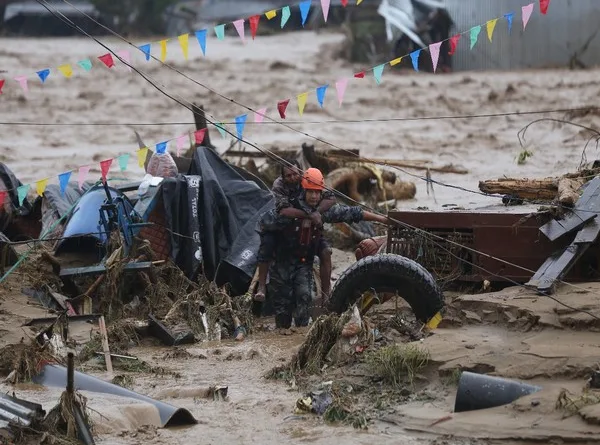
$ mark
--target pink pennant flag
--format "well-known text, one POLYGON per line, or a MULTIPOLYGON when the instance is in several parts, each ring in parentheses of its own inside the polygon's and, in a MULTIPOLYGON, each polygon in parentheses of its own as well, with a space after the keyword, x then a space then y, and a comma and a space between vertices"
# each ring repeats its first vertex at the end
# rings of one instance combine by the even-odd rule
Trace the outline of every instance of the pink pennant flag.
POLYGON ((266 114, 267 110, 267 108, 263 108, 258 110, 255 112, 255 123, 262 123, 266 114))
POLYGON ((107 183, 106 182, 108 173, 113 160, 112 159, 109 159, 105 160, 100 162, 100 163, 102 178, 103 182, 107 183))
POLYGON ((28 92, 28 85, 27 76, 19 76, 14 78, 20 85, 24 92, 28 92))
POLYGON ((533 11, 534 7, 534 3, 530 4, 522 7, 522 13, 523 29, 525 29, 529 21, 533 11))
POLYGON ((124 50, 117 52, 117 54, 126 64, 125 65, 129 72, 133 71, 132 70, 132 69, 129 65, 131 64, 131 60, 129 51, 125 50, 124 50))
POLYGON ((439 59, 440 49, 442 42, 436 42, 438 43, 434 43, 429 46, 430 56, 431 56, 434 73, 436 72, 437 67, 439 59))
POLYGON ((240 37, 245 44, 245 34, 244 19, 240 19, 233 22, 232 22, 236 29, 240 37))
POLYGON ((78 185, 80 192, 82 189, 82 187, 85 181, 86 180, 90 170, 90 166, 83 166, 79 168, 78 175, 78 185))
POLYGON ((187 135, 181 135, 183 136, 179 136, 176 140, 177 148, 176 154, 177 152, 177 157, 180 157, 182 151, 185 145, 185 142, 188 137, 187 135))
POLYGON ((98 57, 99 60, 105 64, 108 68, 112 68, 114 65, 114 60, 112 56, 112 54, 108 53, 104 55, 98 57))
POLYGON ((206 132, 206 128, 194 132, 195 141, 196 145, 202 145, 202 144, 204 141, 206 132))
POLYGON ((344 98, 348 83, 348 79, 344 78, 337 81, 336 84, 337 97, 339 102, 339 106, 341 107, 344 98))
POLYGON ((323 13, 325 23, 328 19, 328 15, 330 7, 330 0, 321 0, 322 11, 323 13))

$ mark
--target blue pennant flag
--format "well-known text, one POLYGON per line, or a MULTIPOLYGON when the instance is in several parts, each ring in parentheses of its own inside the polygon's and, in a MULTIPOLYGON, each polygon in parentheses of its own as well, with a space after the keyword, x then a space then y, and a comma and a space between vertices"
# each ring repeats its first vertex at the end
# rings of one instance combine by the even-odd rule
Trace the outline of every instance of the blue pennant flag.
POLYGON ((198 41, 203 53, 203 55, 206 55, 206 46, 207 30, 206 30, 195 31, 195 35, 198 41))
POLYGON ((146 62, 150 60, 151 50, 151 44, 146 44, 139 47, 139 48, 145 55, 146 62))
POLYGON ((167 142, 163 142, 156 144, 156 153, 158 154, 162 154, 166 153, 167 146, 167 142))
POLYGON ((43 69, 45 70, 38 71, 37 74, 41 80, 42 83, 44 83, 49 75, 50 74, 50 70, 48 69, 43 69))
POLYGON ((302 26, 304 27, 305 24, 310 10, 311 4, 311 0, 305 0, 299 4, 302 20, 302 26))
POLYGON ((422 50, 420 49, 417 50, 410 53, 410 56, 412 60, 412 64, 415 71, 419 71, 419 57, 422 50))
POLYGON ((382 75, 384 70, 385 64, 381 64, 373 68, 374 77, 378 85, 381 83, 382 79, 382 75))
POLYGON ((247 114, 246 114, 235 117, 235 119, 237 134, 239 140, 243 140, 243 133, 245 125, 247 118, 247 114))
POLYGON ((281 28, 284 28, 288 21, 291 16, 290 6, 286 6, 282 9, 281 24, 281 28))
POLYGON ((72 172, 69 171, 61 174, 58 176, 60 188, 60 194, 64 196, 67 187, 71 176, 72 172))
POLYGON ((329 86, 330 85, 325 85, 318 87, 316 91, 317 99, 321 108, 323 109, 326 92, 329 86))
POLYGON ((508 25, 509 34, 511 33, 513 20, 514 13, 512 12, 508 13, 503 16, 507 19, 508 25))

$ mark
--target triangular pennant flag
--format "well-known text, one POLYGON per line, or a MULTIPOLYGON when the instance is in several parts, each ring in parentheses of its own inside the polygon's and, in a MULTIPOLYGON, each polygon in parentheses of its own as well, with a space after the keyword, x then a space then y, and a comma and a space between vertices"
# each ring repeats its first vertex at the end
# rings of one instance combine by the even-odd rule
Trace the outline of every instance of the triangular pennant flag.
POLYGON ((144 168, 148 152, 148 148, 141 148, 137 151, 138 165, 140 168, 144 168))
POLYGON ((0 191, 0 207, 3 207, 5 202, 8 195, 8 192, 6 191, 0 191))
POLYGON ((227 134, 228 134, 227 131, 226 131, 223 123, 217 123, 215 124, 214 124, 217 129, 222 137, 222 138, 226 138, 227 134))
POLYGON ((26 198, 30 188, 30 184, 26 184, 21 186, 17 188, 17 191, 19 206, 22 206, 26 198))
POLYGON ((491 20, 486 23, 487 33, 488 38, 491 43, 492 41, 493 35, 498 19, 494 19, 492 20, 491 20))
POLYGON ((461 37, 461 34, 456 34, 449 39, 450 44, 450 48, 449 55, 454 55, 456 51, 458 44, 459 41, 461 37))
POLYGON ((91 71, 92 67, 92 63, 90 59, 85 59, 78 62, 77 63, 83 70, 87 72, 91 71))
POLYGON ((144 53, 146 62, 147 61, 149 61, 151 56, 151 44, 146 44, 139 47, 139 49, 144 53))
POLYGON ((385 64, 381 64, 373 68, 373 72, 375 80, 378 85, 381 84, 382 80, 382 76, 385 66, 385 64))
POLYGON ((422 50, 420 49, 413 51, 410 55, 412 62, 413 67, 415 71, 419 71, 419 60, 420 54, 422 50))
POLYGON ((65 193, 72 173, 71 171, 60 174, 59 176, 58 176, 60 189, 60 193, 64 196, 65 193))
POLYGON ((399 57, 389 62, 390 64, 390 66, 394 66, 400 64, 403 59, 403 57, 399 57))
POLYGON ((161 52, 160 55, 160 61, 163 62, 166 60, 167 54, 167 41, 168 40, 164 39, 160 41, 161 52))
POLYGON ((355 79, 356 78, 361 78, 359 79, 365 78, 365 71, 364 71, 354 74, 355 79))
POLYGON ((479 25, 470 29, 470 49, 472 50, 476 44, 481 30, 481 26, 479 25))
POLYGON ((357 3, 355 4, 360 5, 361 4, 363 0, 357 0, 357 3))
POLYGON ((225 36, 225 24, 222 24, 215 26, 214 29, 215 34, 219 40, 224 40, 225 36))
POLYGON ((131 59, 129 51, 125 50, 121 50, 116 53, 119 58, 122 59, 121 61, 125 66, 130 73, 132 71, 131 64, 131 59))
POLYGON ((50 73, 50 70, 48 69, 43 69, 45 70, 41 70, 36 73, 40 79, 42 83, 46 83, 45 82, 48 77, 50 73))
POLYGON ((534 7, 534 3, 530 4, 522 7, 522 15, 523 29, 525 29, 529 21, 533 11, 534 7))
POLYGON ((188 60, 189 46, 189 34, 186 33, 178 36, 178 40, 180 44, 184 57, 185 60, 188 60))
POLYGON ((299 115, 301 116, 303 115, 306 104, 307 103, 308 93, 304 92, 306 93, 302 93, 297 96, 298 107, 299 115))
POLYGON ((277 107, 279 113, 281 118, 284 119, 286 118, 286 112, 290 99, 286 99, 286 100, 278 102, 277 107))
POLYGON ((65 64, 66 65, 61 65, 56 68, 62 73, 64 77, 69 78, 73 75, 73 71, 71 65, 65 64))
POLYGON ((78 187, 81 192, 84 183, 88 175, 90 170, 90 166, 83 166, 79 168, 78 175, 78 187))
POLYGON ((281 27, 282 28, 284 28, 288 21, 291 16, 290 6, 286 6, 282 8, 281 27))
POLYGON ((120 170, 123 172, 127 170, 128 163, 130 158, 130 154, 127 153, 122 155, 117 158, 120 170))
POLYGON ((348 2, 348 0, 341 0, 342 5, 345 7, 347 6, 348 2))
POLYGON ((247 114, 246 114, 235 117, 236 128, 237 132, 237 136, 239 140, 243 140, 243 133, 245 125, 247 118, 247 114))
POLYGON ((13 79, 19 83, 24 92, 28 92, 28 81, 27 76, 18 76, 13 79))
POLYGON ((196 31, 195 34, 197 40, 201 48, 203 55, 206 55, 206 48, 207 30, 199 30, 201 31, 196 31))
POLYGON ((101 161, 100 164, 102 179, 103 182, 106 183, 108 173, 110 169, 113 159, 106 159, 108 160, 101 161))
POLYGON ((330 0, 321 0, 321 4, 324 20, 326 23, 328 19, 328 15, 330 7, 330 0))
POLYGON ((277 15, 277 11, 275 10, 270 10, 265 13, 266 18, 269 20, 273 19, 277 15))
POLYGON ((514 13, 512 12, 510 13, 504 14, 505 19, 506 19, 508 24, 508 28, 509 34, 511 33, 512 29, 513 19, 514 13))
POLYGON ((186 139, 189 137, 186 135, 181 135, 183 136, 179 136, 176 140, 176 146, 177 144, 176 153, 177 157, 181 157, 181 153, 185 145, 186 139))
POLYGON ((194 132, 194 138, 196 147, 197 146, 201 146, 203 143, 205 138, 206 132, 206 128, 202 129, 201 129, 194 132))
POLYGON ((258 27, 260 19, 260 15, 254 15, 248 19, 249 21, 251 32, 252 39, 254 40, 257 34, 258 27))
POLYGON ((38 196, 42 196, 46 188, 49 181, 48 177, 47 179, 43 179, 36 182, 36 192, 38 196))
POLYGON ((311 4, 311 0, 306 0, 304 1, 299 3, 300 13, 301 11, 302 26, 304 27, 305 24, 310 10, 311 4))
POLYGON ((0 94, 2 94, 3 86, 4 88, 5 81, 4 79, 0 79, 0 94))
POLYGON ((348 79, 344 79, 337 80, 336 84, 337 98, 338 98, 339 106, 341 107, 344 98, 348 83, 348 79))
POLYGON ((545 15, 547 14, 550 2, 550 0, 540 0, 540 10, 541 14, 545 15))
POLYGON ((263 108, 258 110, 255 112, 255 123, 262 123, 266 114, 267 110, 267 108, 263 108))
POLYGON ((240 19, 232 22, 234 26, 237 31, 239 36, 244 44, 245 42, 245 30, 244 23, 245 23, 244 19, 240 19))
POLYGON ((106 54, 98 57, 98 59, 101 61, 109 68, 112 68, 114 65, 114 61, 112 55, 109 53, 106 54))
POLYGON ((167 149, 168 143, 169 142, 163 142, 156 144, 156 153, 159 154, 165 154, 167 149))
POLYGON ((324 104, 327 88, 328 90, 329 84, 318 87, 316 90, 317 99, 320 106, 322 109, 324 106, 324 104))
POLYGON ((436 42, 438 43, 434 43, 429 46, 429 50, 432 62, 433 69, 435 74, 439 60, 439 58, 440 50, 442 42, 436 42))

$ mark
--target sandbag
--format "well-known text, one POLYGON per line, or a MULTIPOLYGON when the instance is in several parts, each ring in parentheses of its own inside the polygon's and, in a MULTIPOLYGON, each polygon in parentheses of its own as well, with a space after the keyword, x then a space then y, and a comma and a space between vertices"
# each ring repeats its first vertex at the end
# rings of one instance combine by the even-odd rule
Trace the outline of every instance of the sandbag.
POLYGON ((171 155, 167 152, 168 153, 154 153, 151 158, 148 164, 146 172, 152 176, 165 178, 170 177, 176 177, 178 174, 178 169, 176 164, 174 160, 171 155))

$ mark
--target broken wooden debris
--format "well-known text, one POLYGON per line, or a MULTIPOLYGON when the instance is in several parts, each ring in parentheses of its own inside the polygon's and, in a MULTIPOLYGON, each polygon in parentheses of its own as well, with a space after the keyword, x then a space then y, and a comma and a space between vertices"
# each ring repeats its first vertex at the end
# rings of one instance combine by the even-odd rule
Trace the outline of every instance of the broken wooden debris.
POLYGON ((149 333, 163 342, 166 346, 175 346, 183 344, 190 344, 195 342, 195 337, 191 330, 177 333, 171 331, 153 315, 150 313, 148 317, 149 321, 149 333))
MULTIPOLYGON (((93 266, 76 268, 63 269, 60 273, 60 277, 63 278, 74 276, 85 276, 98 275, 106 272, 106 267, 102 264, 93 266)), ((134 262, 128 263, 123 267, 123 272, 137 272, 149 270, 152 266, 152 262, 134 262)))
POLYGON ((447 165, 439 167, 433 166, 428 162, 405 160, 379 159, 374 159, 344 155, 332 154, 328 154, 329 157, 332 157, 344 164, 349 163, 354 163, 375 164, 383 166, 397 167, 418 170, 428 170, 432 172, 460 174, 467 174, 470 172, 465 168, 452 165, 447 165))
MULTIPOLYGON (((89 322, 98 320, 101 314, 87 314, 85 315, 77 315, 65 317, 70 322, 89 322)), ((57 321, 61 317, 45 317, 43 318, 38 318, 32 319, 27 322, 22 326, 34 326, 51 324, 57 321)))

